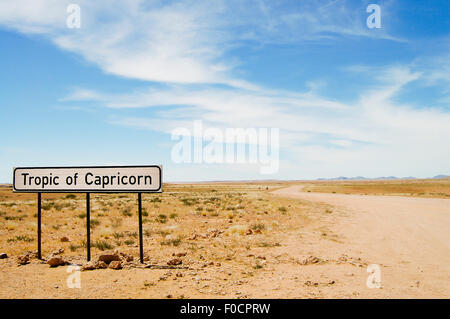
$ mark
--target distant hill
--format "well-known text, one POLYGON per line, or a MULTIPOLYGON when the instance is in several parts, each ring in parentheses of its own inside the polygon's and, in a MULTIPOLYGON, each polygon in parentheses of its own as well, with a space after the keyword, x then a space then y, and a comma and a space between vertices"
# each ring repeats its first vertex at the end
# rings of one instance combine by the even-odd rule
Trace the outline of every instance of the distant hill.
MULTIPOLYGON (((416 177, 410 176, 406 177, 386 176, 379 177, 373 178, 369 178, 362 176, 351 177, 339 176, 341 177, 329 178, 319 178, 316 180, 321 181, 344 181, 349 180, 347 181, 358 180, 391 180, 404 179, 402 180, 409 179, 417 179, 416 177)), ((450 178, 450 175, 444 175, 440 174, 442 175, 437 175, 433 177, 429 177, 428 179, 439 179, 450 178)))
POLYGON ((439 179, 450 178, 450 175, 437 175, 431 178, 435 179, 439 179))

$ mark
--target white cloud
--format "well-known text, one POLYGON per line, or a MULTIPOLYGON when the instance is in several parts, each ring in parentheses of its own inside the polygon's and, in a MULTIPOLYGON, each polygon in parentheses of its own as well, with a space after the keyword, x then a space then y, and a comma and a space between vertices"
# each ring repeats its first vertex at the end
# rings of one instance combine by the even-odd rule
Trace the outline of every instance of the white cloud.
POLYGON ((66 28, 67 6, 73 1, 65 0, 17 0, 0 2, 0 25, 26 33, 40 33, 61 48, 79 54, 89 61, 99 66, 104 72, 129 78, 168 83, 217 83, 247 89, 259 88, 235 75, 235 68, 240 62, 236 59, 227 55, 229 50, 241 44, 245 40, 253 40, 259 43, 290 42, 328 38, 345 35, 365 37, 391 38, 384 29, 379 32, 370 32, 365 26, 365 11, 358 7, 350 9, 350 5, 346 2, 324 1, 320 2, 310 1, 295 3, 288 7, 284 4, 271 1, 246 1, 234 0, 230 1, 218 0, 202 1, 186 0, 182 1, 100 0, 95 1, 81 0, 77 1, 81 8, 81 29, 70 29, 66 28))
POLYGON ((190 128, 194 120, 202 119, 206 125, 220 128, 233 127, 280 127, 280 146, 286 153, 290 163, 301 163, 318 169, 303 173, 303 177, 326 176, 318 167, 332 167, 334 171, 347 172, 351 175, 367 175, 367 171, 373 172, 372 176, 381 175, 431 175, 430 170, 434 173, 445 172, 450 158, 448 139, 450 135, 450 113, 445 110, 394 102, 404 87, 421 79, 422 73, 412 71, 407 67, 397 66, 378 70, 376 77, 377 84, 363 92, 355 104, 345 104, 322 97, 312 91, 294 94, 288 92, 263 90, 255 91, 220 89, 200 89, 172 86, 162 90, 153 90, 125 95, 109 94, 97 94, 107 108, 128 108, 159 107, 153 118, 112 118, 111 122, 115 124, 154 130, 169 133, 176 127, 190 128), (431 162, 436 171, 429 167, 431 162))

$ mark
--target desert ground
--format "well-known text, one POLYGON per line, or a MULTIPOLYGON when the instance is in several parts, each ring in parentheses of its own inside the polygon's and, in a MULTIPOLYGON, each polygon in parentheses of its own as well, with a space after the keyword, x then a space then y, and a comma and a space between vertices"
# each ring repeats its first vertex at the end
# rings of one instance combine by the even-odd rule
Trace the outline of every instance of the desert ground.
POLYGON ((17 194, 8 187, 0 187, 0 254, 6 254, 0 261, 0 298, 450 298, 450 179, 437 180, 271 182, 168 184, 163 186, 163 194, 143 194, 144 249, 145 263, 139 264, 137 194, 91 194, 91 237, 93 262, 105 255, 120 256, 119 269, 103 268, 86 270, 85 194, 43 194, 42 233, 43 261, 35 257, 37 242, 36 194, 17 194), (381 288, 368 288, 368 265, 378 264, 381 277, 381 288), (70 288, 67 283, 69 265, 85 266, 79 273, 81 288, 70 288), (64 261, 64 265, 52 267, 47 262, 55 256, 64 261))

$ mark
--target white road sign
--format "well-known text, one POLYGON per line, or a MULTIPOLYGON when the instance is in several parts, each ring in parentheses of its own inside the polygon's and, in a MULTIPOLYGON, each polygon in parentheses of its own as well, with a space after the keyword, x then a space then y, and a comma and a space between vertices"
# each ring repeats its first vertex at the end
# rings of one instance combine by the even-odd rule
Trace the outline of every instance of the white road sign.
POLYGON ((105 193, 112 192, 123 193, 140 192, 144 193, 149 192, 162 192, 162 166, 151 165, 153 166, 105 166, 83 167, 23 167, 15 168, 13 174, 13 188, 14 192, 40 192, 44 193, 59 192, 105 193))

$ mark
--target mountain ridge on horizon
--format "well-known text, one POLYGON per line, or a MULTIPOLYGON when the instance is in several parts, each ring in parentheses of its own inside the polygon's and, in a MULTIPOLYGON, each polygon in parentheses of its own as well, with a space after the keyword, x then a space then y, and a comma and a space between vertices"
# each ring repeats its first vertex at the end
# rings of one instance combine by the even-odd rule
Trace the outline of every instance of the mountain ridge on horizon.
POLYGON ((419 178, 411 176, 404 177, 388 176, 384 176, 373 178, 368 178, 363 176, 349 177, 341 176, 333 178, 318 178, 315 180, 322 181, 343 180, 397 180, 404 179, 402 180, 415 179, 441 179, 450 178, 450 175, 439 174, 432 177, 423 178, 419 178))

